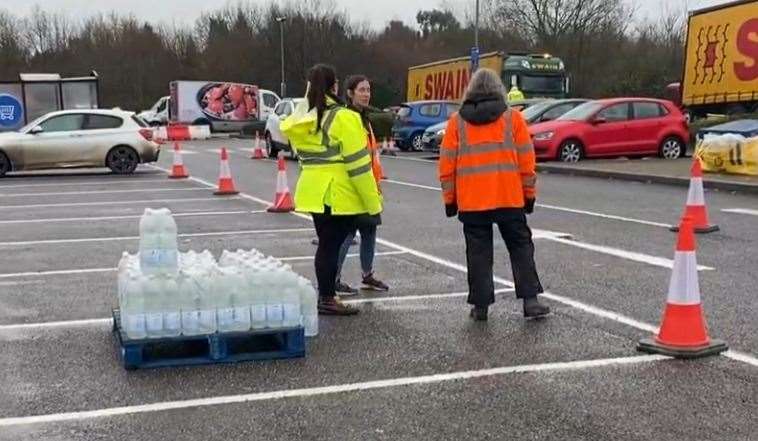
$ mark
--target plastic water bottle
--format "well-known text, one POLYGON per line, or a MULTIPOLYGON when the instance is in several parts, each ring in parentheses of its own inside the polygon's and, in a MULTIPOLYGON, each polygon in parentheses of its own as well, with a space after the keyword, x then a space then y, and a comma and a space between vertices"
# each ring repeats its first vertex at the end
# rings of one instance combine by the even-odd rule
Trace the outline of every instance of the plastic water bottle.
POLYGON ((144 298, 144 304, 146 325, 146 329, 148 338, 155 338, 164 336, 163 309, 163 303, 159 275, 150 275, 143 278, 142 287, 144 298))
POLYGON ((155 210, 147 208, 140 220, 140 264, 144 274, 176 274, 178 265, 177 227, 170 211, 166 208, 155 210))
POLYGON ((177 281, 174 276, 167 276, 162 278, 160 284, 162 303, 162 309, 164 317, 164 330, 163 335, 167 337, 175 337, 180 335, 182 330, 181 319, 181 312, 179 306, 179 291, 177 281))
POLYGON ((251 326, 250 319, 250 308, 249 304, 244 297, 244 278, 240 273, 238 267, 227 267, 220 270, 217 279, 217 292, 219 295, 218 326, 219 332, 240 332, 249 330, 251 326))
POLYGON ((245 286, 247 292, 247 296, 251 311, 251 329, 264 329, 267 325, 267 305, 265 292, 265 288, 263 283, 264 279, 262 276, 263 272, 261 268, 250 267, 246 267, 245 274, 246 281, 245 286))
POLYGON ((199 321, 199 314, 200 296, 201 290, 195 279, 189 274, 183 270, 178 277, 178 304, 181 314, 181 318, 182 334, 189 336, 199 335, 203 333, 200 328, 199 321))
POLYGON ((262 281, 262 288, 266 303, 266 326, 269 328, 281 328, 283 325, 284 316, 282 300, 282 285, 278 277, 278 273, 272 265, 264 265, 261 277, 262 281))
POLYGON ((298 276, 286 265, 280 275, 282 282, 281 295, 281 299, 283 307, 283 327, 294 327, 301 326, 302 322, 301 311, 301 302, 298 283, 298 276))
POLYGON ((125 283, 124 302, 121 306, 121 312, 120 312, 122 327, 126 333, 127 337, 131 339, 143 339, 147 337, 146 324, 146 319, 144 305, 144 295, 142 287, 142 276, 137 273, 132 273, 127 279, 125 283))
POLYGON ((300 277, 298 283, 298 291, 300 295, 301 306, 301 310, 303 317, 303 325, 305 329, 305 336, 312 337, 318 335, 318 317, 317 304, 318 296, 310 281, 304 278, 300 277))
POLYGON ((210 271, 200 273, 194 278, 198 286, 199 295, 198 298, 198 328, 201 334, 211 334, 217 331, 217 299, 214 290, 214 286, 215 268, 210 271))

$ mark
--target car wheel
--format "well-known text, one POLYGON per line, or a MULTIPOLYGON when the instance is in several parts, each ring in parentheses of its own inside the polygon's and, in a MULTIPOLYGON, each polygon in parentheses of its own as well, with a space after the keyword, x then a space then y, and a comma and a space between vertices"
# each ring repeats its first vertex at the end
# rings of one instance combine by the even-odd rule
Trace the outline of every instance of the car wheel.
POLYGON ((136 169, 140 161, 137 152, 132 148, 128 146, 117 146, 109 151, 106 157, 106 166, 111 169, 114 174, 132 174, 136 169))
POLYGON ((412 150, 415 151, 421 151, 423 148, 423 136, 421 133, 417 133, 412 136, 410 140, 410 145, 412 150))
POLYGON ((683 156, 684 152, 684 144, 679 138, 675 137, 668 137, 663 140, 659 148, 659 156, 666 159, 677 159, 683 156))
POLYGON ((582 145, 579 141, 575 140, 568 140, 563 142, 560 146, 558 150, 558 158, 561 162, 574 163, 578 162, 582 158, 584 154, 582 145))
POLYGON ((6 154, 1 152, 0 153, 0 177, 4 176, 4 175, 12 170, 12 166, 10 161, 6 154))
POLYGON ((267 132, 265 136, 266 149, 268 157, 274 159, 278 158, 279 149, 274 146, 272 138, 270 133, 267 132))

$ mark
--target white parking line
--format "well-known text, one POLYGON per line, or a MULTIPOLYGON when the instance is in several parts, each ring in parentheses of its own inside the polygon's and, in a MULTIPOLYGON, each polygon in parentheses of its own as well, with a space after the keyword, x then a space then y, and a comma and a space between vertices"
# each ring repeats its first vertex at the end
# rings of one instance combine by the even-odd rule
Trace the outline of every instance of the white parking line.
MULTIPOLYGON (((7 246, 11 247, 16 246, 43 245, 74 243, 82 243, 103 242, 122 241, 139 240, 140 236, 124 236, 122 237, 82 238, 78 239, 58 239, 31 241, 0 242, 0 246, 7 246)), ((288 228, 286 229, 272 229, 250 230, 225 231, 219 232, 193 233, 177 234, 178 238, 208 237, 217 236, 260 234, 294 233, 297 232, 312 232, 314 228, 288 228)))
MULTIPOLYGON (((296 257, 282 257, 277 259, 284 262, 301 261, 306 261, 313 260, 315 256, 298 256, 296 257)), ((386 252, 375 252, 373 256, 390 256, 406 254, 405 252, 399 251, 388 251, 386 252)), ((359 253, 349 253, 346 257, 359 257, 359 253)))
POLYGON ((733 208, 729 209, 722 209, 721 212, 740 214, 750 215, 754 216, 758 216, 758 210, 751 209, 737 208, 733 208))
MULTIPOLYGON (((7 224, 45 223, 78 222, 111 221, 135 219, 139 219, 143 215, 138 215, 107 216, 95 217, 82 217, 60 218, 27 219, 9 220, 0 220, 0 225, 7 224)), ((267 210, 241 210, 239 211, 225 211, 203 212, 184 212, 176 213, 172 212, 172 217, 191 217, 216 216, 246 214, 258 214, 267 213, 267 210)))
MULTIPOLYGON (((671 224, 662 223, 607 214, 552 205, 539 203, 535 206, 542 208, 584 215, 601 218, 645 225, 659 227, 667 229, 671 227, 671 224)), ((381 182, 387 182, 393 184, 410 187, 440 192, 442 190, 438 187, 430 186, 404 182, 390 179, 386 179, 381 182)))
MULTIPOLYGON (((73 269, 61 270, 39 271, 35 271, 12 273, 0 273, 0 279, 6 279, 30 277, 40 277, 64 275, 89 274, 94 273, 114 272, 117 271, 117 267, 108 267, 104 268, 93 268, 73 269)), ((283 262, 296 261, 306 261, 315 259, 313 254, 308 256, 277 257, 283 262)), ((384 252, 376 252, 374 256, 390 256, 408 254, 402 251, 388 251, 384 252)), ((356 253, 348 253, 347 257, 352 258, 360 256, 356 253)))
POLYGON ((186 202, 213 201, 217 202, 221 201, 238 200, 241 198, 237 196, 225 196, 227 197, 190 198, 168 199, 158 199, 136 200, 117 201, 95 202, 69 203, 40 204, 20 205, 4 205, 3 210, 7 212, 8 210, 15 209, 44 208, 64 207, 87 206, 100 206, 119 205, 142 204, 160 204, 186 202))
MULTIPOLYGON (((96 319, 68 320, 64 321, 12 324, 8 325, 0 325, 0 332, 11 331, 45 329, 96 326, 110 326, 113 322, 111 318, 98 318, 96 319)), ((357 299, 342 299, 342 303, 351 304, 386 303, 425 300, 435 300, 459 298, 468 296, 468 292, 456 292, 454 293, 402 296, 365 298, 357 299)), ((515 291, 512 289, 497 289, 494 293, 499 294, 515 291)))
POLYGON ((156 412, 163 412, 172 410, 245 403, 294 398, 311 397, 398 387, 432 384, 454 381, 459 381, 521 373, 553 372, 582 370, 612 366, 640 364, 668 360, 668 357, 657 355, 644 355, 627 357, 511 366, 410 377, 306 388, 274 391, 156 403, 74 412, 7 418, 0 419, 0 427, 72 421, 156 412))
MULTIPOLYGON (((670 269, 673 269, 673 260, 645 254, 641 253, 633 252, 611 247, 591 244, 573 240, 568 240, 564 238, 551 236, 546 236, 544 239, 574 247, 580 248, 633 261, 670 269)), ((704 265, 698 265, 698 271, 710 271, 715 269, 704 265)))
POLYGON ((123 185, 135 183, 181 183, 181 180, 171 180, 166 178, 158 179, 114 179, 95 181, 65 182, 55 183, 22 184, 0 185, 0 190, 9 189, 25 188, 50 187, 79 186, 89 186, 114 184, 123 185))
POLYGON ((84 269, 62 270, 40 271, 36 271, 13 273, 8 273, 0 274, 0 279, 11 278, 34 277, 39 277, 63 275, 82 274, 109 272, 117 271, 117 268, 113 267, 114 268, 92 268, 84 269))
MULTIPOLYGON (((607 310, 567 297, 546 292, 541 295, 546 298, 589 314, 613 321, 641 330, 653 333, 658 333, 658 327, 619 313, 607 310)), ((467 274, 466 266, 391 242, 377 237, 377 242, 394 249, 404 251, 421 258, 467 274)), ((723 354, 725 357, 744 362, 758 367, 758 359, 749 354, 730 350, 723 354)), ((240 197, 268 206, 272 202, 244 193, 240 193, 240 197)), ((496 276, 492 279, 497 283, 512 288, 516 286, 510 281, 496 276)), ((191 179, 210 187, 215 187, 212 183, 195 177, 191 179)), ((292 212, 295 216, 312 221, 311 217, 297 212, 292 212)), ((170 174, 170 170, 151 165, 149 166, 170 174)))
POLYGON ((207 192, 208 188, 146 188, 144 189, 131 189, 111 190, 89 191, 54 192, 40 193, 29 193, 7 194, 0 194, 0 198, 30 197, 43 196, 56 196, 79 195, 110 194, 148 192, 152 193, 163 192, 188 191, 203 191, 207 192))

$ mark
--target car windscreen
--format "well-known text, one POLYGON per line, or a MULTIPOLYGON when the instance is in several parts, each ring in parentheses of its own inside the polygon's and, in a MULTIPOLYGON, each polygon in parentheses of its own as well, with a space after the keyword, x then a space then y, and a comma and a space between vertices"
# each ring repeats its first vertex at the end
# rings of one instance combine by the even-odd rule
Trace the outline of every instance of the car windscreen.
POLYGON ((409 116, 410 116, 412 110, 411 108, 406 106, 402 106, 398 111, 397 113, 397 117, 400 118, 405 118, 409 116))
POLYGON ((540 116, 543 112, 552 106, 554 104, 551 102, 542 102, 528 107, 522 111, 522 114, 527 121, 531 121, 536 118, 540 116))
POLYGON ((556 119, 559 120, 563 120, 586 121, 599 110, 602 108, 603 104, 595 102, 589 102, 578 106, 556 119))
POLYGON ((559 76, 539 76, 523 75, 521 78, 521 82, 520 86, 523 91, 530 91, 543 92, 558 93, 563 92, 564 84, 563 78, 559 76))

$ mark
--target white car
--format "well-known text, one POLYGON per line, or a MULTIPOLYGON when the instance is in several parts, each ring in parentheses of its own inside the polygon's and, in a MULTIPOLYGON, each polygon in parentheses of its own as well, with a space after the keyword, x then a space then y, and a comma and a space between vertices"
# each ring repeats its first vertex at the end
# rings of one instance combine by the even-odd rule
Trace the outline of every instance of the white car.
POLYGON ((113 110, 88 109, 59 111, 48 113, 15 132, 0 133, 0 177, 12 171, 58 168, 93 167, 107 167, 117 174, 132 174, 139 164, 157 161, 160 150, 160 145, 153 141, 153 130, 133 113, 115 109, 113 110))
POLYGON ((281 132, 280 127, 281 122, 293 113, 296 106, 304 101, 304 98, 285 98, 280 101, 268 117, 265 127, 265 137, 267 152, 269 157, 273 158, 277 157, 279 151, 285 151, 289 152, 290 156, 294 158, 294 153, 288 140, 285 135, 281 132))

